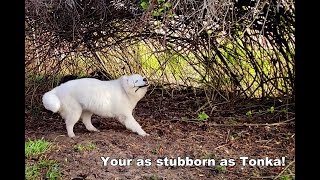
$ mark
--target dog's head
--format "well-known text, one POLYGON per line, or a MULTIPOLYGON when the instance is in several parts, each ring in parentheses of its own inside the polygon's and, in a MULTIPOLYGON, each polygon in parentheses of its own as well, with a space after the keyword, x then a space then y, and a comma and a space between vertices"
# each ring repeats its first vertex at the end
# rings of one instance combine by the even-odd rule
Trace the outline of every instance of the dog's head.
POLYGON ((127 76, 127 82, 129 86, 133 88, 137 87, 142 88, 146 87, 150 84, 148 84, 148 80, 144 77, 139 74, 132 74, 134 75, 127 76))
POLYGON ((122 76, 122 84, 125 90, 128 94, 133 94, 138 97, 142 96, 141 97, 141 98, 144 96, 147 91, 147 88, 149 85, 147 78, 144 77, 138 74, 135 74, 127 76, 127 75, 122 76))

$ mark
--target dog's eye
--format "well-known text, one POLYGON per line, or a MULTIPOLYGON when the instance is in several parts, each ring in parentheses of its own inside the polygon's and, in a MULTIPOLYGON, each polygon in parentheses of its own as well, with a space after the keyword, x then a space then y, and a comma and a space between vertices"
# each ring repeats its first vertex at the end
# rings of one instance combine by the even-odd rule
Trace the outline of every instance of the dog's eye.
POLYGON ((134 82, 137 83, 139 81, 137 80, 134 82))

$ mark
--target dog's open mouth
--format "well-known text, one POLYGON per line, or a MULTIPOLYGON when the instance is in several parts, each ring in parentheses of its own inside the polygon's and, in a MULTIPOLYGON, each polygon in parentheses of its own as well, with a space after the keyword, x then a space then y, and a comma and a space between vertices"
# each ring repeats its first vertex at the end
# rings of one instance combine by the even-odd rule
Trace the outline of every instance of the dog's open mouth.
POLYGON ((137 86, 138 88, 134 91, 136 92, 141 88, 149 86, 149 83, 145 83, 147 84, 141 86, 137 86))

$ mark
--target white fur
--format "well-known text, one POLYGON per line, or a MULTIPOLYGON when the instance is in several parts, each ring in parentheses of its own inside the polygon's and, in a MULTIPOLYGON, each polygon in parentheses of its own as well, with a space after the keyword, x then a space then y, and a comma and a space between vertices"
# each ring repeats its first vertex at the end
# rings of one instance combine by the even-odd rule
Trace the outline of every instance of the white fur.
POLYGON ((69 81, 58 86, 43 95, 42 101, 45 108, 53 112, 59 112, 63 119, 65 119, 67 132, 69 137, 74 137, 73 127, 81 117, 86 128, 90 131, 99 131, 91 124, 91 116, 94 114, 104 117, 115 117, 128 129, 139 134, 139 135, 144 136, 148 135, 141 127, 133 117, 132 112, 139 100, 144 97, 147 91, 147 86, 148 84, 145 78, 138 74, 134 74, 129 76, 123 76, 118 79, 109 81, 102 81, 92 78, 83 78, 69 81), (145 87, 138 87, 143 86, 145 87))

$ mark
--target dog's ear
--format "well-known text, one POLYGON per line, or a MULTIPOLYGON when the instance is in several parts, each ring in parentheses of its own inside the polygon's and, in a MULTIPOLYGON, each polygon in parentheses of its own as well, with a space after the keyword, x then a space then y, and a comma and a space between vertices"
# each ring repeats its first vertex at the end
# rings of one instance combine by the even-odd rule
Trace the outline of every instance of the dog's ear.
POLYGON ((126 79, 127 81, 128 77, 127 75, 123 75, 122 77, 125 81, 126 79))
POLYGON ((128 76, 126 75, 125 75, 121 76, 122 85, 123 84, 128 84, 128 76))

